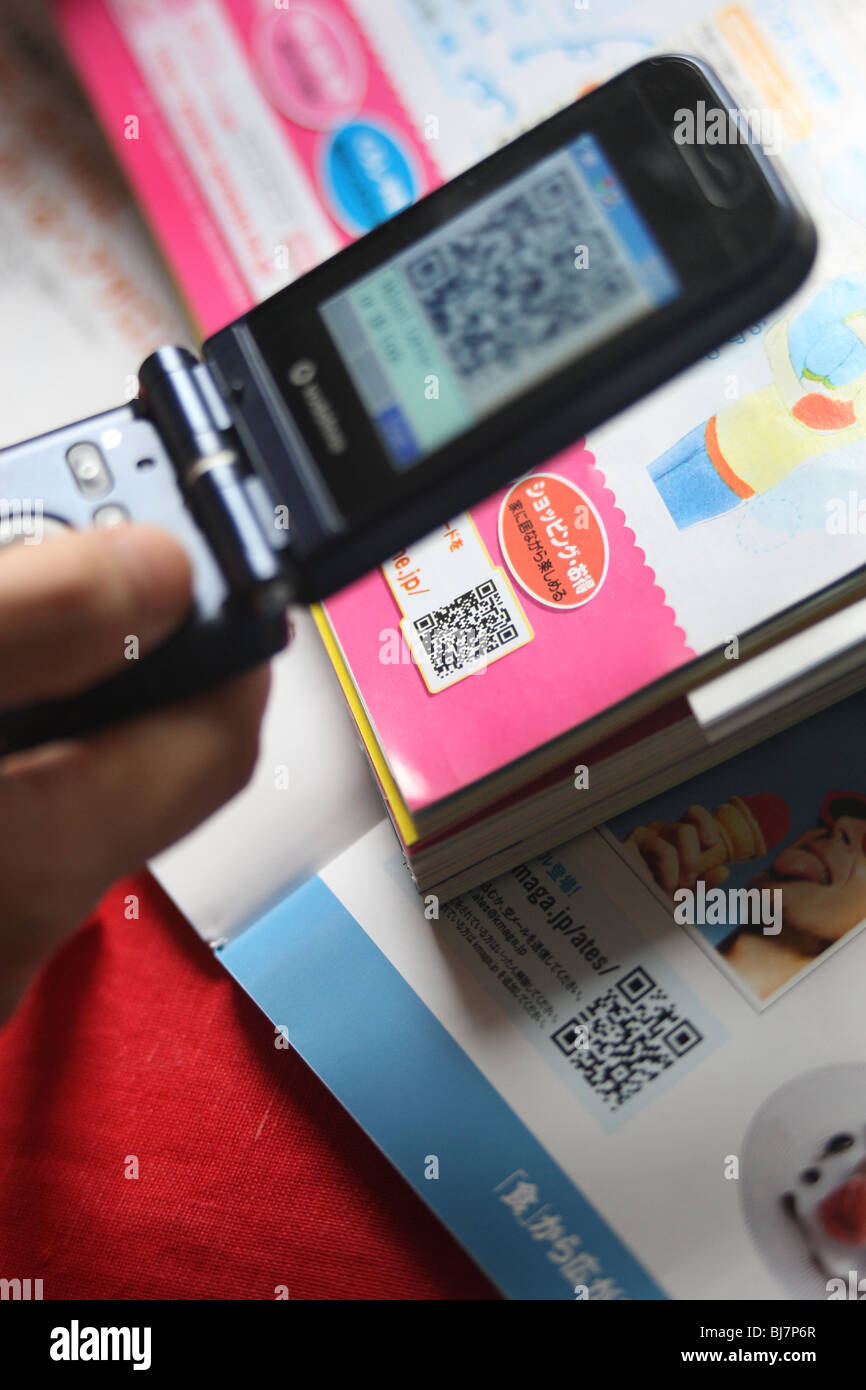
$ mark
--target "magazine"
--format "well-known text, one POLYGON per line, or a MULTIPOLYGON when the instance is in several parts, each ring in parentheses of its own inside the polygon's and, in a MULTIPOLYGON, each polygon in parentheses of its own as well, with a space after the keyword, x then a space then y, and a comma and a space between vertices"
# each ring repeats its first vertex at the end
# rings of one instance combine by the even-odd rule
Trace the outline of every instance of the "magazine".
POLYGON ((857 1299, 866 1288, 866 1073, 861 996, 866 953, 866 759, 862 736, 866 698, 861 694, 614 821, 448 902, 414 893, 386 823, 372 830, 218 952, 223 962, 275 1024, 275 1042, 300 1052, 505 1293, 514 1298, 857 1299))

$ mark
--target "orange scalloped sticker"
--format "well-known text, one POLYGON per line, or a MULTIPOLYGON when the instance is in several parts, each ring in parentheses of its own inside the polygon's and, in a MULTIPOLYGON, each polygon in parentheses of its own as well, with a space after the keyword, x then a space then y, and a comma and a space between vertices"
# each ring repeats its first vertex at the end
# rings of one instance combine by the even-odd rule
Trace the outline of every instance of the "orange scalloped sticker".
POLYGON ((504 558, 517 583, 538 602, 555 609, 572 609, 582 606, 595 597, 606 577, 609 554, 607 536, 597 512, 586 496, 569 480, 551 473, 533 473, 513 486, 502 501, 499 518, 499 539, 504 558))

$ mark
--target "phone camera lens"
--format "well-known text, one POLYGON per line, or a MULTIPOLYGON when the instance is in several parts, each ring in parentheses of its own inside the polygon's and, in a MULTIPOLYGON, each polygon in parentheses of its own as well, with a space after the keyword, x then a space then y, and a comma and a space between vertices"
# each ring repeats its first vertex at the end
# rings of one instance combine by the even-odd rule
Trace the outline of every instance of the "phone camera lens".
POLYGON ((92 518, 93 525, 98 528, 105 529, 111 528, 128 523, 130 519, 129 514, 125 508, 118 504, 106 504, 95 511, 92 518))

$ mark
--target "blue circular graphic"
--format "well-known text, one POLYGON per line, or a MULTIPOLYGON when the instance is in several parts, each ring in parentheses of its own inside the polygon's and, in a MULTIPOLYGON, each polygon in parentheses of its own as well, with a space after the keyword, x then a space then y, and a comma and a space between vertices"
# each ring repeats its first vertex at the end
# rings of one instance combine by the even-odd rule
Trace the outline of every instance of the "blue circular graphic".
POLYGON ((353 234, 364 233, 409 205, 418 195, 419 179, 407 147, 381 125, 368 120, 347 123, 330 138, 324 151, 323 172, 325 190, 336 219, 353 234))

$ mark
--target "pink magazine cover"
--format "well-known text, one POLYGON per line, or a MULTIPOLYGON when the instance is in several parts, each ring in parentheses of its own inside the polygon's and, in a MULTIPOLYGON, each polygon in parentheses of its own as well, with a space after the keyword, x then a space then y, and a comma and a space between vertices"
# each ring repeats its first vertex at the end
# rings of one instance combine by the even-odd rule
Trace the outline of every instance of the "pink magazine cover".
POLYGON ((473 509, 326 602, 325 613, 406 808, 413 815, 564 734, 692 658, 693 654, 589 450, 579 444, 473 509))
MULTIPOLYGON (((286 8, 242 0, 54 0, 57 22, 118 159, 151 223, 200 329, 207 335, 442 180, 434 163, 347 6, 339 0, 295 0, 286 8)), ((590 453, 580 445, 561 454, 536 475, 463 516, 328 602, 324 613, 410 816, 501 768, 666 674, 693 655, 590 453), (467 662, 466 643, 483 642, 483 660, 467 662)))
POLYGON ((418 138, 380 65, 342 0, 294 0, 286 7, 239 0, 54 0, 53 10, 64 41, 118 159, 151 224, 200 330, 206 336, 441 181, 424 141, 418 138))

